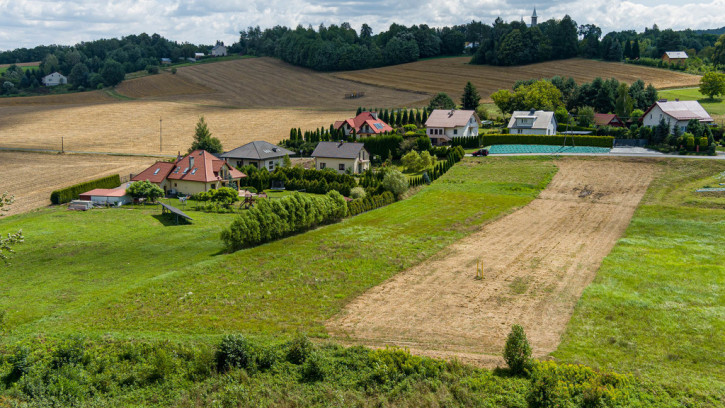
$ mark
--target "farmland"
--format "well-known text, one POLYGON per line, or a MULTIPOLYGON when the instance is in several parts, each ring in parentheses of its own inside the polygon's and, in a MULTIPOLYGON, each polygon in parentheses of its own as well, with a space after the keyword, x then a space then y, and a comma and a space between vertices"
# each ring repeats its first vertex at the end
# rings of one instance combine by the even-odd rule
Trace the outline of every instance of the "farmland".
POLYGON ((459 99, 466 82, 471 80, 481 95, 483 102, 490 102, 490 94, 502 88, 509 88, 518 80, 548 78, 558 75, 564 77, 573 77, 579 84, 592 81, 596 77, 608 78, 613 77, 623 82, 630 83, 640 78, 646 83, 651 83, 658 89, 698 85, 700 77, 666 70, 625 64, 581 59, 570 59, 513 67, 468 65, 469 57, 456 58, 441 58, 387 67, 332 74, 337 77, 367 84, 389 87, 396 89, 418 91, 433 94, 446 91, 454 100, 459 99))

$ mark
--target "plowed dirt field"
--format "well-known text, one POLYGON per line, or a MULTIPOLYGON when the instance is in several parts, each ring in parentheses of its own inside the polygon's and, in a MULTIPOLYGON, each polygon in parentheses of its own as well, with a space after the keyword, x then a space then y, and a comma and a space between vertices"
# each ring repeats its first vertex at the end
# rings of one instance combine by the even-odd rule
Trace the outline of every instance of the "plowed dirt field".
POLYGON ((416 267, 399 274, 355 299, 339 314, 328 322, 329 333, 338 340, 378 347, 390 345, 406 347, 417 353, 440 357, 454 357, 489 366, 503 363, 500 354, 512 324, 522 324, 536 356, 543 357, 555 349, 583 290, 593 279, 600 264, 622 234, 656 171, 654 164, 629 160, 562 159, 558 163, 559 171, 546 189, 526 207, 485 226, 479 231, 459 241, 416 267), (476 261, 484 261, 484 276, 482 280, 476 280, 476 261))

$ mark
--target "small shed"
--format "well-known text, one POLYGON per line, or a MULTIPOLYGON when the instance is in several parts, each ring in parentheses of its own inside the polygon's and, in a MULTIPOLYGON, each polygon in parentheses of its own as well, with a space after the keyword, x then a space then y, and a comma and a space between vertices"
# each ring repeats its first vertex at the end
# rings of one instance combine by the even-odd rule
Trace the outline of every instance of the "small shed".
POLYGON ((119 206, 130 203, 134 200, 126 192, 127 185, 123 185, 113 189, 96 189, 85 192, 79 195, 80 200, 88 201, 98 205, 108 205, 119 206))
POLYGON ((680 64, 684 64, 688 58, 687 52, 683 51, 668 51, 663 54, 662 59, 664 61, 673 64, 673 63, 680 64))

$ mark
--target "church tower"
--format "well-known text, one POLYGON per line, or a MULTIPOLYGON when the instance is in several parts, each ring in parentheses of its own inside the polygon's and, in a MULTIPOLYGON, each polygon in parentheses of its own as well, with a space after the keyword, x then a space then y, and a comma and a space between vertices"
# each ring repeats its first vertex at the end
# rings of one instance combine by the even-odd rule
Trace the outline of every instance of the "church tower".
POLYGON ((533 13, 531 17, 531 27, 533 27, 537 25, 537 16, 535 6, 534 9, 533 13))

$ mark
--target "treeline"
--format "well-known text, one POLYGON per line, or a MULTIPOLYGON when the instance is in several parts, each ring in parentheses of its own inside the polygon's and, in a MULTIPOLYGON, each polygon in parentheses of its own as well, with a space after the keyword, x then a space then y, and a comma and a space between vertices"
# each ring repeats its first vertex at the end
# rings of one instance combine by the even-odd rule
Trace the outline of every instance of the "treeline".
POLYGON ((553 145, 584 146, 613 148, 614 138, 609 136, 592 136, 536 135, 500 134, 486 134, 475 137, 456 137, 451 140, 451 146, 460 146, 466 148, 477 148, 481 146, 504 145, 518 144, 523 145, 553 145))
POLYGON ((300 167, 279 167, 272 172, 249 165, 239 168, 247 177, 240 180, 240 187, 252 187, 258 191, 262 191, 271 188, 273 182, 282 182, 287 190, 301 190, 310 193, 321 194, 325 194, 330 191, 335 190, 346 196, 350 196, 350 190, 357 185, 357 181, 353 176, 346 174, 340 174, 333 170, 328 171, 312 169, 304 169, 300 167))
MULTIPOLYGON (((73 87, 95 88, 99 86, 112 86, 123 80, 124 74, 160 66, 160 58, 170 58, 175 61, 181 58, 193 57, 196 52, 208 51, 210 46, 173 42, 157 34, 150 35, 143 33, 139 35, 131 35, 120 38, 103 39, 87 42, 82 42, 72 46, 51 45, 17 49, 0 53, 0 64, 41 61, 39 68, 32 75, 36 79, 57 71, 66 76, 73 87)), ((9 79, 19 88, 31 88, 40 86, 40 82, 20 83, 23 78, 9 79)))
POLYGON ((395 202, 395 197, 390 191, 386 191, 381 194, 375 195, 373 196, 367 195, 363 198, 353 200, 348 202, 348 216, 354 216, 364 212, 369 211, 391 204, 395 202))
POLYGON ((347 203, 341 194, 336 191, 331 191, 324 196, 297 194, 290 195, 277 200, 260 200, 257 205, 237 216, 230 226, 222 232, 221 237, 228 251, 234 251, 271 241, 324 224, 333 222, 344 218, 347 214, 347 203))

